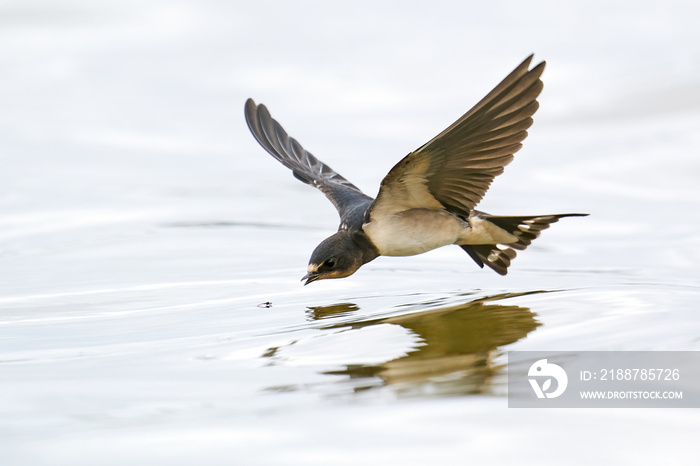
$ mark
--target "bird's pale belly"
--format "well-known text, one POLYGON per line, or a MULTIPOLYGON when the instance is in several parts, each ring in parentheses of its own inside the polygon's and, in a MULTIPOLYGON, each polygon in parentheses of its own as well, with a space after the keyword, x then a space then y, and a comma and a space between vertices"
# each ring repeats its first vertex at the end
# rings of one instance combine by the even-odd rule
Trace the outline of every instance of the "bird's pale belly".
POLYGON ((381 255, 392 256, 406 256, 418 254, 443 246, 456 243, 459 239, 461 234, 470 225, 446 211, 440 211, 425 209, 412 209, 377 219, 373 219, 362 227, 364 231, 377 248, 381 255))
POLYGON ((363 226, 363 230, 377 248, 381 255, 390 256, 406 256, 420 254, 439 247, 454 244, 507 244, 517 241, 517 237, 498 227, 487 220, 477 217, 470 217, 467 223, 458 217, 444 210, 420 209, 412 209, 372 220, 363 226))

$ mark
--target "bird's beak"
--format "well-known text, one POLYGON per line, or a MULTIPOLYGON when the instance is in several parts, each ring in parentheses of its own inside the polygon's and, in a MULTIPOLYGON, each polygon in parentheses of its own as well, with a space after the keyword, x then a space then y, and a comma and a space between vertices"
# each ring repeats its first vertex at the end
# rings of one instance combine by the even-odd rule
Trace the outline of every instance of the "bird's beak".
POLYGON ((307 280, 306 281, 303 285, 307 285, 312 282, 320 278, 320 274, 316 272, 309 272, 303 277, 302 277, 301 281, 307 280))
POLYGON ((308 273, 300 280, 302 281, 306 280, 304 284, 305 286, 312 282, 320 278, 320 274, 318 270, 319 266, 313 263, 309 263, 307 270, 308 273))

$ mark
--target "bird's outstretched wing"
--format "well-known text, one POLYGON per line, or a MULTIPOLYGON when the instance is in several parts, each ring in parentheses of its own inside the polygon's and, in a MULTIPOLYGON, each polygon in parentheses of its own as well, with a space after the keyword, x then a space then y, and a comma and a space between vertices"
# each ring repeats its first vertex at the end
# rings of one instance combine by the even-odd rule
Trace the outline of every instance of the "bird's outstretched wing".
POLYGON ((529 70, 532 54, 475 106, 450 126, 430 141, 408 155, 392 168, 383 180, 377 197, 371 208, 370 219, 377 215, 383 215, 414 208, 444 208, 458 215, 468 217, 471 211, 482 198, 495 177, 503 172, 505 166, 513 160, 513 154, 519 150, 533 121, 531 117, 538 108, 537 98, 543 87, 540 77, 544 69, 545 61, 529 70))
POLYGON ((260 145, 276 159, 291 170, 296 178, 317 188, 324 193, 337 209, 341 218, 341 227, 345 222, 347 217, 361 206, 364 207, 374 199, 363 193, 355 186, 303 148, 294 138, 290 137, 278 122, 272 118, 266 107, 262 104, 257 105, 252 99, 248 99, 245 104, 245 117, 249 128, 260 145))

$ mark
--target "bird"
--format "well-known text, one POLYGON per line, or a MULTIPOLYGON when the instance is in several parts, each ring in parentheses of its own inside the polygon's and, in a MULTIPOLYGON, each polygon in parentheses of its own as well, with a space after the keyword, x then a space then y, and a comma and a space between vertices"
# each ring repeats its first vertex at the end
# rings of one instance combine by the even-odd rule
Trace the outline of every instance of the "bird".
POLYGON ((380 256, 410 256, 448 245, 459 245, 482 269, 486 266, 505 276, 517 250, 524 250, 548 227, 563 217, 584 216, 589 214, 574 213, 526 216, 508 216, 492 215, 475 209, 496 176, 502 173, 520 148, 539 106, 537 99, 543 88, 542 75, 546 61, 530 67, 534 54, 528 57, 480 101, 446 129, 399 161, 382 180, 376 198, 372 198, 302 147, 270 114, 265 106, 248 99, 244 108, 246 122, 255 139, 272 156, 290 170, 297 179, 318 189, 328 198, 338 211, 340 222, 337 232, 322 241, 312 252, 303 280, 305 285, 318 280, 349 277, 365 264, 380 256))

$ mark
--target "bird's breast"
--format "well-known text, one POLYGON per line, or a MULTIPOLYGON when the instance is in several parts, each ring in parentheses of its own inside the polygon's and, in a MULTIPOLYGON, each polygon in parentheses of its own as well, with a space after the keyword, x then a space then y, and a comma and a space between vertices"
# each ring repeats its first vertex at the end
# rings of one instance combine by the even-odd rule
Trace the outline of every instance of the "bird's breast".
POLYGON ((371 218, 370 222, 363 225, 363 230, 378 250, 381 255, 392 256, 406 256, 418 254, 443 246, 456 243, 465 228, 470 228, 468 224, 449 212, 442 210, 420 209, 411 209, 405 211, 371 218))

